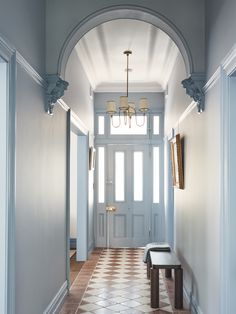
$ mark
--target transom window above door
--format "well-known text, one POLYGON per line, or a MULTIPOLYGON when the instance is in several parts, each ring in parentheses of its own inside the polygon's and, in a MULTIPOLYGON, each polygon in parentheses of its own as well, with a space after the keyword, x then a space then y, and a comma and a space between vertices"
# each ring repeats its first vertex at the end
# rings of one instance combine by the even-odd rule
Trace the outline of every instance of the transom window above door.
POLYGON ((130 121, 131 125, 130 128, 127 120, 126 124, 123 119, 120 120, 118 115, 113 115, 113 124, 111 121, 106 115, 102 114, 97 114, 96 119, 96 136, 101 137, 105 137, 126 136, 124 135, 132 136, 153 137, 153 138, 161 136, 162 132, 161 131, 160 114, 151 114, 148 116, 143 117, 142 115, 132 116, 130 121), (118 126, 120 127, 115 127, 118 126))

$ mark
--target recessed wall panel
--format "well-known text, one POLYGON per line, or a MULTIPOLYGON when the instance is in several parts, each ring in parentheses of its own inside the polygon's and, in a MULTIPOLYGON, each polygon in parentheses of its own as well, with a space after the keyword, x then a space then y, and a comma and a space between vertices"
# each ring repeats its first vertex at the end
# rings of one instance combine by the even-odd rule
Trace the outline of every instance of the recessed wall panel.
POLYGON ((114 220, 114 227, 113 234, 115 238, 119 238, 126 237, 127 221, 126 215, 114 215, 113 222, 114 220))
POLYGON ((105 215, 103 214, 99 214, 98 219, 98 225, 99 237, 104 237, 105 235, 105 215))
POLYGON ((135 237, 143 237, 145 234, 145 229, 144 231, 145 226, 144 221, 144 215, 133 215, 132 222, 132 236, 135 237))

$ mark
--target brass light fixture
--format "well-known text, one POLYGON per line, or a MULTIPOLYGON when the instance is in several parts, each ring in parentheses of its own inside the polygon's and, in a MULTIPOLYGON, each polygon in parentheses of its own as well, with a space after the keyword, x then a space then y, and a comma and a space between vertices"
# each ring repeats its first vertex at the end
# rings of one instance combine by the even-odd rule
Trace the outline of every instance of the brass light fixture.
POLYGON ((135 120, 136 124, 138 127, 142 127, 144 124, 146 115, 149 109, 148 107, 148 103, 147 98, 141 98, 139 104, 139 110, 143 115, 143 122, 140 124, 138 124, 137 117, 137 111, 134 102, 130 102, 129 99, 129 90, 128 92, 129 85, 128 87, 129 81, 129 55, 133 53, 131 52, 133 51, 127 50, 123 52, 125 54, 127 58, 126 77, 126 96, 121 96, 120 98, 120 102, 118 110, 119 121, 118 125, 114 125, 113 120, 113 116, 118 113, 117 112, 116 108, 116 104, 114 100, 107 101, 106 112, 106 113, 110 115, 111 122, 113 127, 117 128, 120 127, 121 123, 121 115, 123 115, 124 123, 126 126, 128 122, 129 128, 131 128, 131 122, 132 116, 135 116, 135 120))

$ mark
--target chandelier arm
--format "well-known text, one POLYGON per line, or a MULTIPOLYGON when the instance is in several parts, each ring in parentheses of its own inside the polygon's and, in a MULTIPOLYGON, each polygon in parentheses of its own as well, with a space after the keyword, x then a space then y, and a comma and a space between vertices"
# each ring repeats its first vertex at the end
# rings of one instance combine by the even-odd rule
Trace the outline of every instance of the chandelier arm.
POLYGON ((120 127, 121 123, 120 112, 119 110, 119 122, 117 126, 115 124, 114 126, 113 119, 113 115, 111 115, 111 119, 112 125, 115 129, 116 128, 120 127))
POLYGON ((144 126, 145 122, 145 119, 146 115, 147 114, 143 113, 143 123, 142 124, 138 124, 137 119, 137 115, 135 112, 135 121, 137 126, 140 127, 144 126))

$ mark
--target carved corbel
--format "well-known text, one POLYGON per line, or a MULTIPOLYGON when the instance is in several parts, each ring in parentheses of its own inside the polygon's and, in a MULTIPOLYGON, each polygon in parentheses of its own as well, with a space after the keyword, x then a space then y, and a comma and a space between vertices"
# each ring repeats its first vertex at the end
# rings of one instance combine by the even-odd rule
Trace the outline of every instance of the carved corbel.
POLYGON ((197 103, 198 113, 202 113, 204 111, 205 107, 205 96, 203 91, 203 87, 205 83, 205 76, 202 74, 193 74, 188 78, 186 79, 181 82, 183 86, 186 90, 186 93, 197 103))
POLYGON ((64 92, 67 88, 69 84, 69 83, 63 80, 57 75, 51 74, 53 75, 46 75, 46 84, 47 82, 46 91, 46 103, 45 108, 46 106, 46 111, 49 115, 53 115, 53 110, 56 103, 64 94, 64 92))

